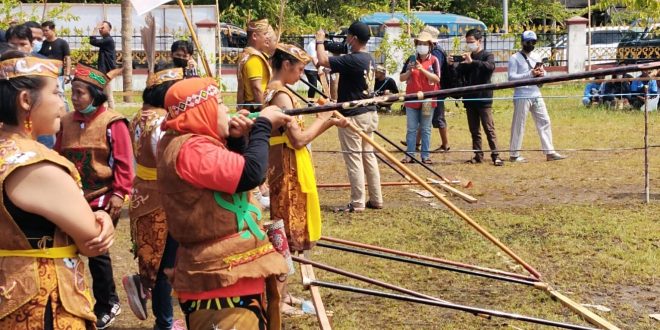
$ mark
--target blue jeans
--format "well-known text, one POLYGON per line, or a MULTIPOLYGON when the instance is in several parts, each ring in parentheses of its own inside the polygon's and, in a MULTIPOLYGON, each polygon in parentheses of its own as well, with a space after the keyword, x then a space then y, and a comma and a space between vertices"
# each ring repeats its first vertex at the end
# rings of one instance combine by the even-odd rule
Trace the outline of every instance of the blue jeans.
POLYGON ((421 109, 415 109, 406 107, 407 125, 406 141, 407 147, 407 154, 414 158, 415 153, 417 130, 420 129, 421 133, 421 153, 422 159, 426 159, 430 157, 429 149, 430 149, 432 110, 428 113, 423 114, 421 109))
POLYGON ((156 325, 155 329, 171 329, 173 322, 173 310, 171 294, 172 288, 164 272, 164 269, 174 267, 176 255, 176 251, 178 247, 178 243, 168 235, 163 255, 160 264, 154 287, 152 291, 152 311, 156 319, 155 325, 156 325))

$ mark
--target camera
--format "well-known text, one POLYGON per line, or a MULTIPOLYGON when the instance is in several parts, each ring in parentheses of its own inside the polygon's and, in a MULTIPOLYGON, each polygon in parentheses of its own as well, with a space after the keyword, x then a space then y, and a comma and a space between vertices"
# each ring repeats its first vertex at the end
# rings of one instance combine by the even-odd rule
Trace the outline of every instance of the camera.
POLYGON ((452 56, 453 62, 459 63, 464 61, 464 59, 462 55, 454 55, 452 56))
POLYGON ((331 53, 336 54, 348 54, 348 46, 346 43, 346 35, 328 35, 326 40, 324 41, 324 45, 325 49, 331 53), (342 41, 337 41, 334 39, 339 39, 342 41))

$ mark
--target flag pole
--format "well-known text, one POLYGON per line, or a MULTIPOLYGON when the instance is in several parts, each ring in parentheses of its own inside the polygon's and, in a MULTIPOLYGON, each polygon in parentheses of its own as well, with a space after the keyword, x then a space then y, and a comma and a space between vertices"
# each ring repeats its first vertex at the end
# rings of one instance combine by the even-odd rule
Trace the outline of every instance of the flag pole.
POLYGON ((213 73, 210 69, 204 50, 201 47, 195 31, 189 18, 186 10, 182 0, 176 0, 183 14, 185 20, 188 26, 191 36, 196 47, 199 51, 201 55, 204 68, 208 76, 213 77, 213 73))

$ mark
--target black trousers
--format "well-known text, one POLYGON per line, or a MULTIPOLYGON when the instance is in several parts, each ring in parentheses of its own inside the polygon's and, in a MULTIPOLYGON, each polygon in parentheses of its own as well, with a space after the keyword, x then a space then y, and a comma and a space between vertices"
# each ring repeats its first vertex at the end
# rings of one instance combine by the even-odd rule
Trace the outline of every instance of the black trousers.
POLYGON ((90 257, 88 264, 92 278, 92 284, 93 294, 96 301, 94 308, 95 312, 109 312, 114 304, 119 302, 114 281, 112 264, 110 254, 107 253, 96 257, 90 257))
MULTIPOLYGON (((310 70, 304 70, 305 76, 306 76, 309 83, 314 86, 318 86, 318 79, 319 81, 318 71, 310 70)), ((315 95, 316 91, 312 88, 310 87, 307 94, 308 98, 313 98, 315 95)))
POLYGON ((490 148, 492 152, 490 157, 494 160, 498 157, 497 146, 497 140, 492 112, 492 108, 490 106, 470 105, 466 105, 466 109, 468 124, 472 139, 472 147, 475 152, 475 158, 479 159, 483 159, 482 144, 482 140, 480 131, 480 127, 482 125, 490 148))

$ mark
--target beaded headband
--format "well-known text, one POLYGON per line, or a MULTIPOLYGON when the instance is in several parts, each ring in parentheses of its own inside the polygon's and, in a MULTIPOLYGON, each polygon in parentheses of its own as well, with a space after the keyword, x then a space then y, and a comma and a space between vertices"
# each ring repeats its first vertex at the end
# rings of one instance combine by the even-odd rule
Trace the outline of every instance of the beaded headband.
POLYGON ((298 60, 306 64, 310 62, 312 59, 306 52, 298 47, 293 45, 281 43, 277 45, 277 49, 286 53, 292 56, 298 60))
POLYGON ((269 23, 268 19, 263 19, 259 20, 255 20, 248 23, 247 27, 247 31, 250 32, 266 32, 268 31, 269 23))
POLYGON ((5 60, 0 63, 0 79, 4 79, 8 80, 14 78, 26 76, 41 76, 54 78, 58 77, 62 65, 61 61, 37 58, 38 57, 24 57, 20 58, 14 58, 5 60))
POLYGON ((204 88, 198 92, 191 95, 187 96, 185 100, 182 100, 177 103, 172 105, 168 107, 169 118, 175 118, 182 113, 183 113, 191 108, 193 108, 209 99, 211 97, 217 98, 220 93, 219 88, 213 85, 209 85, 208 87, 204 88))
POLYGON ((99 89, 103 90, 108 83, 111 79, 110 77, 98 70, 88 66, 78 63, 75 68, 74 76, 74 80, 79 80, 87 83, 99 88, 99 89))
POLYGON ((147 83, 147 87, 156 86, 154 85, 159 85, 168 81, 181 80, 184 78, 184 73, 182 68, 172 68, 168 69, 162 70, 155 73, 150 77, 147 83))

